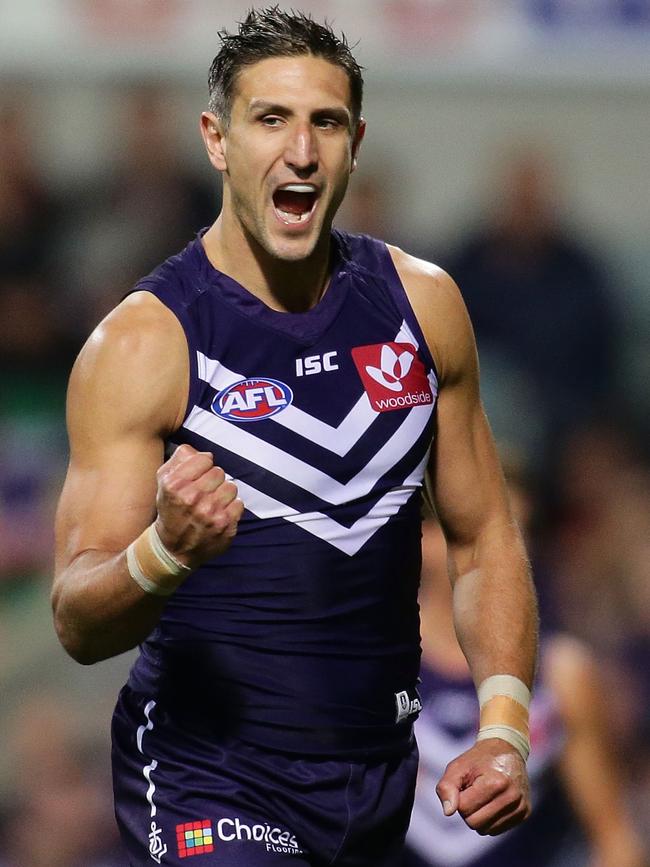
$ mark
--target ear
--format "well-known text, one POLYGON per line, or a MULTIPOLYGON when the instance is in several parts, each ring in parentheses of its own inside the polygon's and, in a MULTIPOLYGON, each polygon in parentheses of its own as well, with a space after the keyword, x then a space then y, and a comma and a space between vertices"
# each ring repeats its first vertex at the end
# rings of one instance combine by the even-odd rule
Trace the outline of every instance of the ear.
POLYGON ((353 171, 357 168, 359 148, 364 137, 366 129, 366 122, 364 118, 360 118, 352 145, 352 156, 351 171, 353 171))
POLYGON ((226 138, 222 120, 211 112, 203 112, 201 116, 200 125, 201 132, 208 155, 211 163, 218 171, 223 172, 227 170, 226 155, 226 138))

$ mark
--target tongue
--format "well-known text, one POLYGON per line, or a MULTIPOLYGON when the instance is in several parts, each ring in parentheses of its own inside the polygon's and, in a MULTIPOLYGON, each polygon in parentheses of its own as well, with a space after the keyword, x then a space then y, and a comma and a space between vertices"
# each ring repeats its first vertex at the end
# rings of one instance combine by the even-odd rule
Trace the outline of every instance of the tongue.
POLYGON ((298 215, 306 213, 311 209, 312 197, 310 194, 283 190, 278 190, 274 196, 274 202, 276 207, 283 212, 298 215))

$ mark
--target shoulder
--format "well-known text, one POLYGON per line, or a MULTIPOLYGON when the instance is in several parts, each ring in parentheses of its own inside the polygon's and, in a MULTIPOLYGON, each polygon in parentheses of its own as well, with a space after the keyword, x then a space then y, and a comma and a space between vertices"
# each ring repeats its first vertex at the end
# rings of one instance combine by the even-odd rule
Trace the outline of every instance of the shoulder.
POLYGON ((386 246, 394 263, 395 267, 410 295, 417 297, 421 295, 427 303, 447 302, 452 301, 459 295, 458 287, 450 275, 440 267, 435 264, 407 253, 399 247, 388 244, 386 246))
POLYGON ((143 414, 156 416, 155 425, 170 430, 177 426, 178 416, 184 409, 189 371, 187 343, 183 330, 177 318, 165 305, 149 292, 139 291, 128 296, 94 329, 79 354, 71 373, 69 389, 69 414, 74 417, 75 408, 99 410, 99 404, 128 414, 131 407, 142 407, 143 414))
POLYGON ((182 328, 175 315, 159 300, 149 292, 139 291, 130 295, 108 314, 92 332, 81 351, 73 372, 83 371, 88 367, 100 367, 107 362, 129 369, 137 366, 146 369, 155 366, 168 357, 173 362, 175 354, 186 344, 182 328))
POLYGON ((407 296, 424 334, 443 380, 452 377, 458 360, 474 352, 474 337, 465 305, 458 285, 447 272, 435 264, 409 254, 396 246, 386 245, 407 296))

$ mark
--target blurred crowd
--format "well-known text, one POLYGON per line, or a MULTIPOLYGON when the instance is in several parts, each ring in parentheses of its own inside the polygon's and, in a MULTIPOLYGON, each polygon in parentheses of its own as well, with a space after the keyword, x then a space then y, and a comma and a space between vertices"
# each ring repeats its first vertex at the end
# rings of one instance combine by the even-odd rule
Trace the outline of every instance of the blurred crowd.
MULTIPOLYGON (((64 194, 50 185, 32 148, 32 132, 24 102, 0 104, 0 681, 0 743, 0 867, 117 867, 121 864, 110 807, 108 726, 112 701, 129 659, 83 671, 66 659, 53 634, 48 607, 54 508, 67 457, 64 414, 66 379, 77 351, 90 330, 138 278, 181 247, 219 211, 219 188, 214 178, 189 171, 169 132, 164 93, 149 87, 122 94, 122 118, 113 135, 120 148, 118 164, 79 190, 64 194)), ((614 272, 561 212, 553 166, 532 147, 503 154, 503 170, 488 208, 449 249, 432 238, 418 239, 419 251, 449 270, 461 287, 477 333, 485 404, 503 457, 525 474, 535 495, 530 544, 545 629, 566 631, 584 641, 594 653, 608 687, 608 709, 624 771, 630 807, 640 829, 650 827, 650 469, 645 419, 626 388, 624 336, 633 312, 622 305, 614 272)), ((372 233, 413 249, 393 223, 380 172, 369 166, 355 177, 338 225, 372 233)))

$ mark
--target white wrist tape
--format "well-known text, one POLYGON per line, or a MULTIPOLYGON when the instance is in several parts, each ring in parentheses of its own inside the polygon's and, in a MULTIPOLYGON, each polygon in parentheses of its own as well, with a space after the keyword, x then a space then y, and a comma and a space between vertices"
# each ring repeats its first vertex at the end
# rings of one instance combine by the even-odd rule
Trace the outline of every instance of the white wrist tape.
POLYGON ((130 575, 143 591, 151 595, 168 596, 172 594, 192 570, 187 566, 179 561, 165 548, 153 523, 135 540, 126 549, 127 564, 130 575))
POLYGON ((530 689, 520 679, 511 675, 494 675, 483 681, 478 688, 478 696, 480 707, 480 725, 477 740, 492 738, 501 738, 515 747, 526 761, 530 752, 529 719, 530 689))

